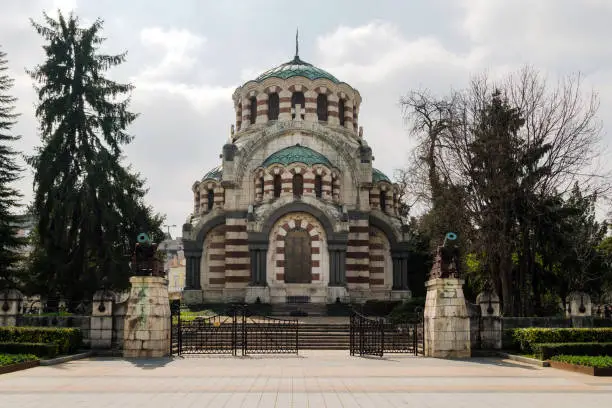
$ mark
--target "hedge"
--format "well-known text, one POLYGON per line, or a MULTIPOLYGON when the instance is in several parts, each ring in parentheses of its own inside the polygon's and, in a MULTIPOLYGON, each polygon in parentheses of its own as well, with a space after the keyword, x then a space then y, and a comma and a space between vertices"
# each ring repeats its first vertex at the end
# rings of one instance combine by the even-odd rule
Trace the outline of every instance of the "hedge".
POLYGON ((0 342, 17 343, 55 343, 58 347, 58 353, 63 354, 68 354, 76 352, 81 345, 82 337, 80 329, 72 328, 55 328, 33 327, 0 327, 0 342))
POLYGON ((521 328, 519 329, 514 329, 513 335, 514 339, 519 346, 521 351, 525 353, 533 353, 533 344, 542 343, 570 343, 593 342, 612 342, 612 328, 575 328, 571 329, 567 328, 521 328))
POLYGON ((27 354, 0 354, 0 367, 29 361, 35 361, 39 359, 35 355, 27 354))
POLYGON ((552 356, 551 360, 566 363, 584 366, 599 368, 612 368, 612 356, 585 356, 563 355, 552 356))
POLYGON ((532 346, 534 352, 537 357, 542 360, 547 360, 554 356, 559 355, 593 356, 612 356, 612 342, 608 343, 586 342, 582 342, 578 343, 537 343, 532 346))
POLYGON ((27 343, 5 342, 0 344, 0 353, 17 354, 32 354, 41 357, 52 358, 58 355, 59 346, 55 343, 27 343))

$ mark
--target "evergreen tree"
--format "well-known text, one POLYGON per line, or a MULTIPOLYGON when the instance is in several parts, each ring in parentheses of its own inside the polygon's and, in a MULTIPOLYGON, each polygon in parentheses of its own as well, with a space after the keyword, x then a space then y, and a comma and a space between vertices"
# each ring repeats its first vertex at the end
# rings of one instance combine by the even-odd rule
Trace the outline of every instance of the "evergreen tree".
POLYGON ((72 300, 87 299, 104 284, 108 287, 121 288, 127 286, 129 274, 129 255, 133 249, 137 232, 144 231, 163 237, 160 227, 163 220, 144 204, 143 199, 146 192, 143 179, 122 164, 122 148, 133 139, 125 130, 138 116, 128 110, 129 94, 134 87, 129 84, 121 84, 104 77, 105 71, 124 62, 126 54, 112 55, 101 54, 98 49, 105 39, 100 36, 103 24, 99 18, 89 27, 80 27, 78 18, 71 14, 66 19, 60 12, 57 21, 44 13, 44 25, 32 21, 33 28, 47 41, 43 47, 47 59, 29 73, 35 81, 39 99, 36 114, 39 119, 42 145, 29 160, 34 169, 35 196, 34 207, 38 218, 37 237, 38 253, 45 258, 45 263, 33 261, 32 265, 40 265, 33 272, 35 278, 44 283, 50 295, 61 295, 72 300))
POLYGON ((19 250, 25 243, 25 239, 17 237, 17 229, 21 220, 14 212, 19 205, 20 194, 11 184, 20 178, 19 172, 21 171, 15 160, 18 153, 10 146, 21 138, 12 134, 11 130, 18 115, 13 112, 16 98, 10 95, 9 91, 13 84, 13 80, 6 74, 7 66, 6 54, 0 49, 0 288, 13 287, 17 285, 17 272, 21 258, 19 250))

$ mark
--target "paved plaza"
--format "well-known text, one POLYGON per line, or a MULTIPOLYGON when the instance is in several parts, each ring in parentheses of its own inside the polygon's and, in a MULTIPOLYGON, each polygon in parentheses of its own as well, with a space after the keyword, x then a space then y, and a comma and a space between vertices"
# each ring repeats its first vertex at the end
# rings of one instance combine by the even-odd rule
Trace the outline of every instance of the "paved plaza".
POLYGON ((299 356, 274 357, 270 356, 244 357, 198 357, 143 361, 102 358, 87 359, 49 367, 40 367, 0 376, 0 407, 63 407, 147 407, 215 408, 230 407, 442 407, 465 408, 545 407, 564 408, 612 407, 612 378, 599 378, 548 368, 539 368, 504 360, 484 358, 461 361, 453 361, 404 356, 390 356, 384 359, 349 357, 347 351, 305 351, 299 356))

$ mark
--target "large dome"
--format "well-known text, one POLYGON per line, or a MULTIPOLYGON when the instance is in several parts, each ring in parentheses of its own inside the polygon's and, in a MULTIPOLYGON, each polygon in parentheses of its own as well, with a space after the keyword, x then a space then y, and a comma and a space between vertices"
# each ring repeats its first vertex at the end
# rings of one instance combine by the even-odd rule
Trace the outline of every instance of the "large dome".
POLYGON ((341 82, 328 72, 302 60, 296 55, 294 59, 271 69, 263 73, 256 78, 255 81, 260 82, 268 78, 274 77, 284 79, 298 76, 305 77, 311 80, 321 79, 322 78, 327 79, 337 84, 341 82))

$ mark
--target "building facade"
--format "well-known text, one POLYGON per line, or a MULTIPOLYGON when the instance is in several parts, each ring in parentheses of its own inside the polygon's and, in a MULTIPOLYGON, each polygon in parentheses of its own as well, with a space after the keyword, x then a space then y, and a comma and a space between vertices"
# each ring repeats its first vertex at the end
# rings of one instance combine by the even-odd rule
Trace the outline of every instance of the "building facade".
POLYGON ((373 155, 358 124, 362 99, 358 91, 327 72, 303 61, 296 55, 294 59, 270 70, 237 88, 233 95, 236 116, 230 139, 222 148, 222 163, 193 184, 194 209, 183 228, 183 242, 186 260, 186 286, 182 296, 186 303, 239 302, 285 303, 300 302, 325 303, 408 298, 408 246, 399 215, 398 187, 384 174, 372 167, 373 155))

